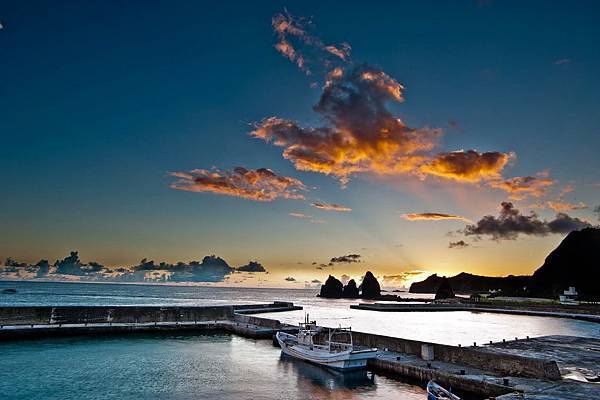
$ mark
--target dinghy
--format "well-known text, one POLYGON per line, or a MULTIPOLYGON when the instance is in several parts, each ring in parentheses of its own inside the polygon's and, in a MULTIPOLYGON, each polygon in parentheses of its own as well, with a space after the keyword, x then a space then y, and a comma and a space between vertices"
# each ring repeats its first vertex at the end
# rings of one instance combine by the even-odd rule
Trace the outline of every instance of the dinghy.
POLYGON ((297 335, 289 334, 281 331, 276 334, 276 338, 284 354, 316 364, 340 370, 356 370, 366 368, 367 360, 376 356, 377 348, 359 348, 353 344, 351 328, 322 328, 317 326, 315 321, 310 322, 307 314, 305 321, 299 324, 299 331, 297 335))
POLYGON ((427 400, 461 400, 460 397, 456 396, 433 381, 429 381, 427 385, 427 393, 428 395, 427 400))

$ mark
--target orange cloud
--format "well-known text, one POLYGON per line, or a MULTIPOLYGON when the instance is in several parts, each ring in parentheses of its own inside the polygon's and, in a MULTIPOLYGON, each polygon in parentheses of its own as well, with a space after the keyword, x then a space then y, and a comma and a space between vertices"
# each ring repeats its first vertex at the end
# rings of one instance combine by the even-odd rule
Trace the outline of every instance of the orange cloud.
POLYGON ((587 204, 583 202, 575 203, 570 203, 562 200, 558 200, 554 201, 550 200, 545 202, 535 204, 530 207, 535 208, 549 208, 554 210, 558 212, 576 210, 586 209, 588 208, 587 204))
POLYGON ((310 21, 292 16, 288 12, 273 16, 272 25, 278 40, 276 49, 307 73, 319 71, 324 83, 320 98, 314 109, 327 124, 309 128, 291 120, 275 117, 266 118, 256 124, 250 135, 283 149, 282 156, 292 162, 297 170, 316 172, 336 177, 344 187, 353 175, 361 173, 381 175, 415 175, 423 178, 428 175, 469 182, 478 182, 482 180, 499 179, 501 171, 513 155, 499 152, 479 153, 473 150, 436 154, 431 154, 443 133, 441 129, 425 127, 414 128, 407 125, 390 111, 387 103, 404 101, 402 84, 380 69, 366 64, 356 64, 351 61, 349 44, 326 45, 317 37, 309 33, 310 21))
POLYGON ((438 129, 423 128, 419 129, 410 128, 388 111, 385 103, 389 101, 402 101, 402 85, 382 71, 362 64, 347 71, 337 67, 328 73, 321 97, 315 108, 330 124, 322 127, 303 127, 290 120, 274 117, 267 118, 256 124, 255 128, 249 135, 283 148, 283 157, 291 161, 298 170, 317 172, 336 177, 345 185, 352 174, 364 172, 368 173, 385 174, 414 173, 428 158, 425 153, 436 146, 442 131, 438 129))
POLYGON ((181 172, 176 172, 169 174, 179 179, 170 186, 174 189, 198 192, 210 192, 259 201, 272 201, 278 198, 293 199, 304 199, 303 191, 307 190, 306 186, 300 181, 294 178, 279 176, 269 169, 263 168, 252 170, 248 170, 242 167, 237 167, 232 171, 214 169, 210 171, 202 169, 193 170, 189 173, 181 172))
POLYGON ((525 176, 523 177, 516 177, 500 181, 493 181, 488 184, 493 188, 503 190, 509 193, 509 197, 514 200, 521 200, 530 196, 535 197, 540 197, 547 194, 547 188, 555 184, 554 180, 547 178, 541 178, 533 176, 525 176))
POLYGON ((401 217, 407 220, 412 221, 429 221, 450 220, 454 220, 471 221, 467 218, 462 216, 440 213, 407 213, 405 214, 401 214, 401 217))
POLYGON ((437 154, 431 161, 420 167, 423 173, 429 174, 459 181, 472 182, 477 182, 490 179, 499 178, 502 170, 509 160, 514 157, 514 153, 490 152, 479 153, 475 150, 464 151, 457 151, 437 154))
POLYGON ((352 209, 348 207, 342 206, 338 204, 332 203, 316 202, 311 204, 313 207, 324 210, 329 211, 345 212, 349 212, 353 210, 352 209))

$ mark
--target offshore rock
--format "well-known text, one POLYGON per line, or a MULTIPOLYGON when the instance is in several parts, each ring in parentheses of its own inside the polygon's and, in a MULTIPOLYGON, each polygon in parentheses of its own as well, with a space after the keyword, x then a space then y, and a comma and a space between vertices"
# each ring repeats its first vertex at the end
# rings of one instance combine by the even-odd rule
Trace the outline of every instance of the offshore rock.
POLYGON ((437 290, 435 297, 436 300, 443 299, 448 299, 453 298, 456 296, 455 295, 450 284, 449 278, 443 277, 440 285, 437 290))
POLYGON ((342 293, 342 297, 345 298, 358 298, 359 296, 359 292, 358 288, 354 279, 351 279, 343 289, 342 293))
POLYGON ((367 299, 374 299, 380 296, 381 292, 380 284, 371 272, 367 271, 360 286, 362 292, 360 297, 367 299))
POLYGON ((322 285, 319 296, 326 298, 341 298, 343 291, 343 283, 331 275, 330 274, 324 285, 322 285))

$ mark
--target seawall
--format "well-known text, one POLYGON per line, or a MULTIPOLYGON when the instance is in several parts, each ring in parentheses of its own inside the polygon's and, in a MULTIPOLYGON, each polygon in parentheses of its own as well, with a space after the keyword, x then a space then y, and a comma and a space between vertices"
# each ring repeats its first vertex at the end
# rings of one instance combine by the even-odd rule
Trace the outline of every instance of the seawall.
POLYGON ((600 315, 596 314, 577 312, 576 310, 564 311, 554 311, 550 308, 544 309, 539 308, 533 309, 527 309, 522 307, 512 306, 490 305, 464 303, 446 304, 406 304, 384 303, 375 303, 373 304, 361 303, 357 305, 351 305, 350 308, 374 311, 387 312, 428 312, 451 311, 464 311, 477 312, 496 313, 517 315, 568 318, 592 322, 600 323, 600 315))

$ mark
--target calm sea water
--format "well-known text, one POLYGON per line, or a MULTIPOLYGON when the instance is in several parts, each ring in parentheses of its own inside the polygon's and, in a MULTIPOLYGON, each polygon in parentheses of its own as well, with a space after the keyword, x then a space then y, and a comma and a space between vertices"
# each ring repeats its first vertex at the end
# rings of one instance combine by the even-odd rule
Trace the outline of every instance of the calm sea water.
POLYGON ((0 344, 0 398, 17 400, 42 399, 222 399, 389 399, 425 400, 426 394, 421 387, 365 372, 342 374, 281 356, 279 350, 268 341, 256 341, 228 335, 202 335, 170 336, 133 335, 126 337, 108 337, 79 338, 16 342, 0 344))
MULTIPOLYGON (((254 341, 230 335, 190 335, 174 336, 131 335, 122 337, 114 336, 0 343, 0 398, 15 399, 190 399, 360 399, 364 398, 425 399, 423 388, 377 375, 365 374, 341 375, 321 368, 281 357, 279 349, 273 347, 269 341, 254 341)), ((464 312, 410 313, 382 313, 348 308, 357 300, 331 300, 316 298, 317 290, 264 289, 102 284, 17 282, 0 282, 0 289, 16 288, 17 294, 0 294, 0 306, 27 305, 197 305, 271 302, 275 300, 290 301, 302 306, 304 310, 260 315, 291 323, 303 320, 305 311, 324 326, 350 326, 355 330, 449 344, 471 344, 517 337, 565 334, 600 338, 600 324, 565 319, 464 312)))

